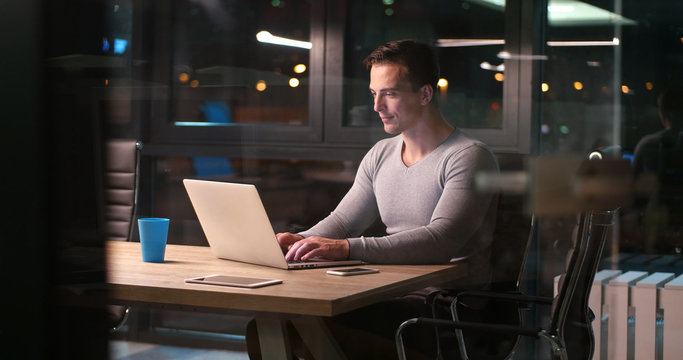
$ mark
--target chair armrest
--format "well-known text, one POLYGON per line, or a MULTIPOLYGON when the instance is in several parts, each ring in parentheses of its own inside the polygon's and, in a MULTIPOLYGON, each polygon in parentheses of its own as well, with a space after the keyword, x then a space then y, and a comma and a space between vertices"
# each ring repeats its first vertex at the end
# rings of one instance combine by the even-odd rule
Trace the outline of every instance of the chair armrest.
POLYGON ((531 296, 518 292, 504 292, 488 290, 453 290, 445 289, 437 293, 431 295, 427 302, 432 305, 433 313, 435 311, 437 303, 444 304, 452 304, 457 301, 461 303, 460 299, 465 298, 474 298, 500 300, 522 304, 536 303, 539 304, 551 304, 554 299, 550 297, 536 296, 531 296))
POLYGON ((549 297, 535 296, 531 296, 516 292, 498 292, 492 291, 473 290, 469 291, 464 291, 454 296, 450 306, 453 320, 457 321, 461 320, 459 319, 457 305, 461 302, 461 298, 464 297, 483 298, 489 300, 499 300, 513 303, 517 303, 519 307, 527 307, 528 304, 552 304, 553 298, 549 297))
POLYGON ((460 298, 465 297, 475 297, 492 299, 503 300, 507 300, 512 302, 531 303, 550 304, 554 301, 552 297, 538 296, 532 296, 517 292, 501 292, 481 290, 469 290, 467 291, 461 291, 453 296, 453 300, 456 301, 460 298))
POLYGON ((494 332, 498 333, 513 334, 533 337, 537 338, 542 330, 540 327, 523 327, 501 324, 495 324, 475 322, 460 321, 456 321, 441 319, 435 319, 427 317, 419 317, 404 321, 399 327, 397 331, 397 335, 405 327, 413 325, 428 325, 444 327, 450 327, 455 329, 468 330, 480 330, 494 332))
POLYGON ((461 330, 483 330, 483 331, 526 336, 537 338, 542 335, 542 330, 539 326, 534 328, 528 327, 522 327, 500 324, 490 324, 475 322, 451 321, 452 320, 437 319, 425 317, 406 319, 398 328, 395 334, 395 341, 399 358, 405 360, 405 350, 403 342, 403 331, 408 327, 414 325, 431 325, 437 327, 449 327, 461 330))

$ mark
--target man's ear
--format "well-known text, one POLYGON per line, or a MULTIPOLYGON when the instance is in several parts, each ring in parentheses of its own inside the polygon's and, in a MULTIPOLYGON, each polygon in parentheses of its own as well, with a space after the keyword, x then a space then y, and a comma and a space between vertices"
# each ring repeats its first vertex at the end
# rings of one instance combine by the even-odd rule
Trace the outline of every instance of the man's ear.
POLYGON ((430 85, 423 85, 420 89, 421 101, 421 105, 426 105, 430 103, 432 99, 434 92, 434 88, 430 85))

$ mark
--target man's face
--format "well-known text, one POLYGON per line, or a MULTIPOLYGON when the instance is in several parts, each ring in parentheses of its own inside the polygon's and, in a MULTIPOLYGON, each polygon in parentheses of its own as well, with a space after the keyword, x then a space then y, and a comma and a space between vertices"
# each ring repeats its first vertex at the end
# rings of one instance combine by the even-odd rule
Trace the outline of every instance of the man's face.
POLYGON ((369 88, 374 101, 374 109, 379 115, 384 125, 385 132, 393 135, 401 133, 412 128, 417 122, 422 110, 420 91, 413 91, 409 81, 401 78, 401 66, 394 64, 380 64, 371 66, 370 75, 370 84, 369 88))

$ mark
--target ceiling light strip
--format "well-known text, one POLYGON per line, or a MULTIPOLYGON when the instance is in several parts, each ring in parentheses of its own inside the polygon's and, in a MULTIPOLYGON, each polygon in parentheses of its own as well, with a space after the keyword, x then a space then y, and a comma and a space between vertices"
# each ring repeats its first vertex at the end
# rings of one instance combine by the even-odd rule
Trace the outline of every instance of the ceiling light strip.
POLYGON ((267 31, 261 31, 256 34, 257 40, 262 43, 266 43, 287 46, 302 48, 306 49, 310 49, 313 47, 311 42, 295 40, 277 36, 273 35, 267 31))

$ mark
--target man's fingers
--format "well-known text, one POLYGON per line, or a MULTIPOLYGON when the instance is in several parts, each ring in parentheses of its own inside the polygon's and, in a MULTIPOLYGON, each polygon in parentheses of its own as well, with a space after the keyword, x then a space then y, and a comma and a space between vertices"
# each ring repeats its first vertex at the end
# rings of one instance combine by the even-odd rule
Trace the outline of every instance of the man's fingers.
POLYGON ((305 241, 299 241, 289 246, 289 251, 287 252, 286 259, 288 261, 293 261, 291 260, 297 261, 301 258, 299 254, 301 250, 300 249, 305 245, 305 241))
POLYGON ((286 259, 289 261, 293 260, 295 261, 304 260, 310 258, 310 253, 315 251, 320 245, 314 241, 310 239, 304 239, 293 244, 289 250, 286 259))
POLYGON ((301 260, 304 261, 306 261, 312 258, 314 258, 318 256, 317 254, 323 250, 319 247, 316 247, 307 252, 303 255, 301 256, 301 260))
POLYGON ((317 244, 310 242, 306 241, 301 244, 296 250, 295 257, 294 256, 295 261, 304 260, 305 260, 312 251, 314 251, 317 246, 317 244))

